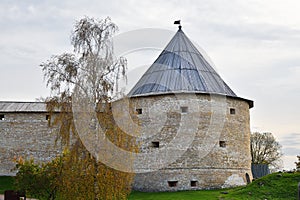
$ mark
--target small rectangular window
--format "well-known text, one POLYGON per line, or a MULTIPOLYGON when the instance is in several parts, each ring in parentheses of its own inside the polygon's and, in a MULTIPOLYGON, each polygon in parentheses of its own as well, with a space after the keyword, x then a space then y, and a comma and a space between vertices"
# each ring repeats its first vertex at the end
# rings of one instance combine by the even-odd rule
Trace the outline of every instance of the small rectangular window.
POLYGON ((159 142, 158 141, 154 141, 153 143, 152 141, 152 147, 155 148, 159 148, 159 142))
POLYGON ((142 110, 143 109, 140 108, 136 109, 137 114, 142 114, 142 110))
POLYGON ((168 181, 169 188, 170 187, 176 187, 178 182, 179 181, 168 181))
POLYGON ((5 120, 5 118, 4 114, 0 114, 0 120, 5 120))
POLYGON ((192 187, 197 187, 197 185, 198 181, 193 180, 190 182, 191 186, 192 187))
POLYGON ((223 148, 227 147, 226 146, 226 142, 224 141, 219 141, 219 146, 223 148))
POLYGON ((50 115, 46 115, 46 119, 47 121, 50 120, 50 115))
POLYGON ((234 108, 230 108, 230 114, 234 114, 233 115, 236 113, 234 108))
POLYGON ((185 107, 181 107, 181 113, 187 113, 188 111, 188 107, 184 106, 185 107))

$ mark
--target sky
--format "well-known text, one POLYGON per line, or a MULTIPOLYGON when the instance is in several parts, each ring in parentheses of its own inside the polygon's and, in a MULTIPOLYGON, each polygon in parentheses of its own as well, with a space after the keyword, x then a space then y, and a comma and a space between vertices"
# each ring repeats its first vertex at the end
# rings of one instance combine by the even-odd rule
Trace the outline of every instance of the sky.
MULTIPOLYGON (((183 1, 175 0, 164 1, 150 0, 141 1, 137 0, 112 0, 108 1, 100 0, 83 1, 79 0, 29 0, 25 1, 13 0, 0 0, 0 101, 33 101, 37 98, 49 96, 49 91, 45 86, 41 69, 39 65, 54 55, 72 51, 70 43, 70 34, 75 21, 85 16, 102 19, 108 16, 118 25, 120 34, 140 29, 166 30, 164 37, 146 35, 145 40, 153 39, 162 41, 158 49, 162 49, 167 43, 178 28, 172 23, 180 18, 185 33, 193 42, 200 46, 214 63, 217 71, 225 81, 237 95, 254 101, 254 108, 250 110, 251 120, 251 131, 272 132, 282 146, 284 169, 290 169, 295 168, 296 155, 300 155, 300 110, 298 106, 300 101, 300 1, 296 0, 233 0, 229 1, 221 0, 187 0, 183 1)), ((142 74, 141 66, 146 67, 152 63, 160 51, 153 48, 149 50, 139 51, 129 55, 129 72, 136 80, 137 74, 142 74), (141 61, 135 63, 134 58, 141 61)))

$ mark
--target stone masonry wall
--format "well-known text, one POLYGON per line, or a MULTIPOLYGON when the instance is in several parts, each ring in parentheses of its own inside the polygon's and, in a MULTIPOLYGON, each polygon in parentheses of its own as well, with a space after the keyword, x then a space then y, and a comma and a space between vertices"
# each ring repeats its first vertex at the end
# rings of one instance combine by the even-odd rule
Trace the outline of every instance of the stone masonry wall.
POLYGON ((26 113, 16 113, 13 112, 9 113, 0 113, 5 116, 0 122, 0 175, 14 175, 15 173, 14 169, 15 165, 14 159, 21 156, 24 158, 34 158, 38 162, 42 162, 49 161, 56 156, 59 152, 59 148, 55 147, 55 141, 56 135, 52 133, 52 129, 48 125, 48 121, 46 118, 47 113, 34 113, 30 112, 26 113))
MULTIPOLYGON (((239 98, 227 98, 223 96, 200 94, 180 94, 176 95, 161 95, 135 98, 131 98, 129 109, 137 114, 131 116, 134 122, 141 125, 141 153, 145 154, 143 162, 134 165, 140 171, 136 175, 133 189, 144 191, 165 191, 206 189, 228 187, 245 184, 252 179, 251 170, 249 108, 248 102, 239 98), (150 168, 149 162, 156 161, 159 170, 150 168), (147 155, 154 155, 155 158, 151 160, 147 155)), ((38 162, 49 161, 60 153, 59 148, 54 146, 56 136, 53 130, 48 126, 47 113, 38 113, 30 112, 12 113, 0 113, 5 118, 0 121, 0 175, 11 175, 16 174, 13 170, 15 166, 14 159, 20 156, 27 158, 33 157, 38 162)), ((129 112, 122 105, 117 111, 129 112)), ((113 105, 119 105, 118 101, 113 105)))
MULTIPOLYGON (((143 139, 141 150, 142 153, 151 153, 166 148, 172 148, 174 149, 162 157, 157 156, 157 159, 169 159, 173 156, 178 156, 176 160, 171 162, 158 171, 147 173, 140 173, 136 175, 134 189, 144 191, 164 191, 217 188, 244 185, 252 179, 251 170, 250 141, 249 108, 249 104, 243 99, 212 95, 196 94, 198 95, 186 95, 176 95, 153 96, 134 98, 131 99, 133 109, 136 109, 141 113, 137 115, 140 124, 142 124, 142 131, 153 131, 152 136, 150 132, 143 139), (181 131, 185 131, 186 137, 181 139, 183 141, 172 144, 173 139, 179 135, 181 131), (191 144, 186 143, 191 136, 193 136, 191 144), (161 111, 161 115, 153 114, 161 111), (183 146, 189 145, 187 149, 183 146), (181 128, 185 124, 185 128, 181 128)), ((135 167, 149 171, 147 164, 135 167)), ((145 155, 145 163, 149 162, 145 155)), ((159 164, 164 162, 164 160, 159 160, 159 164)))

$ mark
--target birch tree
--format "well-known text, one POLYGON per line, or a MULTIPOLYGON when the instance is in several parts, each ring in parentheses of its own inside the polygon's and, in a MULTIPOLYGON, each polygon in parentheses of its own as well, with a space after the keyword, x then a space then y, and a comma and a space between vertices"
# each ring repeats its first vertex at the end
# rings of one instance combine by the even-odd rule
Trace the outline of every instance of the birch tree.
POLYGON ((44 74, 44 78, 47 86, 51 89, 51 96, 46 99, 47 108, 51 116, 50 125, 58 127, 57 136, 57 140, 63 147, 67 153, 64 157, 63 166, 60 167, 61 171, 59 191, 60 198, 65 199, 84 199, 126 199, 130 191, 130 186, 133 180, 133 174, 118 171, 106 166, 97 160, 93 154, 88 151, 81 141, 75 126, 73 113, 72 111, 73 95, 76 88, 82 92, 82 96, 89 98, 89 102, 93 105, 94 110, 97 115, 97 120, 105 130, 105 134, 112 142, 128 151, 138 151, 133 138, 125 134, 115 125, 110 108, 114 93, 118 91, 118 81, 122 78, 126 78, 126 59, 122 58, 115 58, 113 52, 113 47, 111 39, 118 29, 116 25, 108 18, 101 20, 97 20, 89 17, 85 17, 75 23, 71 36, 71 43, 75 52, 52 56, 49 60, 40 65, 44 74))

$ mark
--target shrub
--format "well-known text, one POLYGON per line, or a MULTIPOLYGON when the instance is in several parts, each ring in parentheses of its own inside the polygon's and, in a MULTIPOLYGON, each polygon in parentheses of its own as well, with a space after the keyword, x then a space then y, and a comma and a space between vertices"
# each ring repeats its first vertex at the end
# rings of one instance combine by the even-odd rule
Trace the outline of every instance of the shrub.
POLYGON ((43 164, 36 164, 33 159, 25 160, 20 157, 17 161, 16 167, 18 171, 15 178, 16 189, 24 192, 28 195, 32 197, 37 198, 41 200, 45 199, 49 200, 53 200, 56 198, 57 188, 57 180, 61 158, 59 157, 50 162, 43 164))

